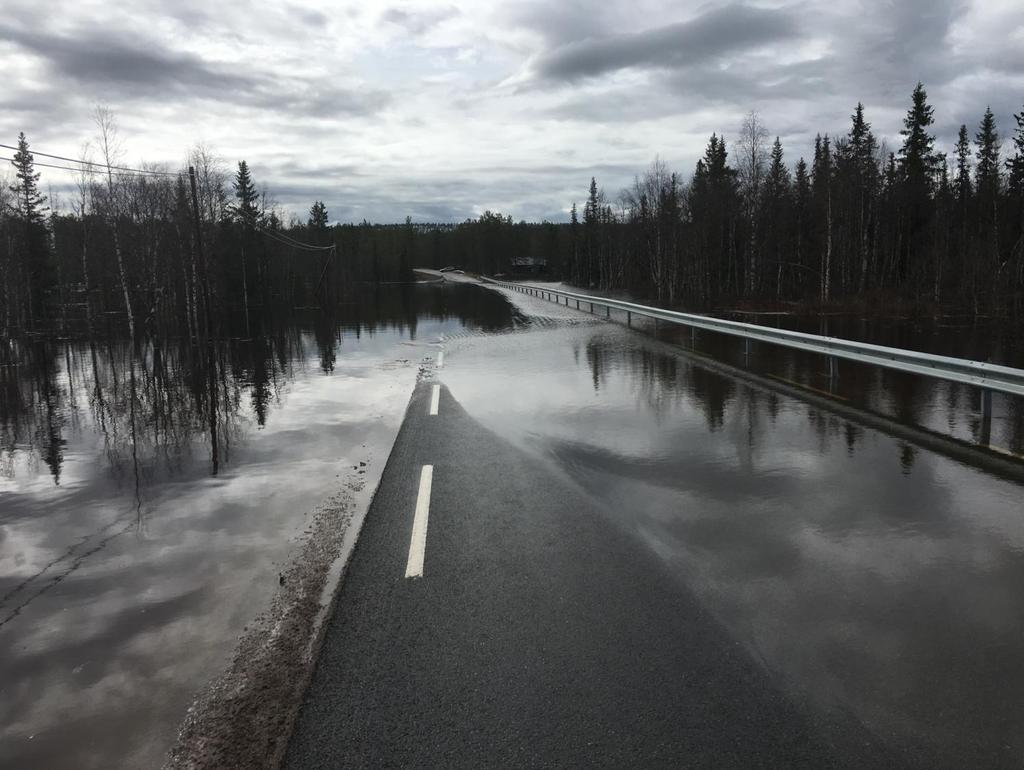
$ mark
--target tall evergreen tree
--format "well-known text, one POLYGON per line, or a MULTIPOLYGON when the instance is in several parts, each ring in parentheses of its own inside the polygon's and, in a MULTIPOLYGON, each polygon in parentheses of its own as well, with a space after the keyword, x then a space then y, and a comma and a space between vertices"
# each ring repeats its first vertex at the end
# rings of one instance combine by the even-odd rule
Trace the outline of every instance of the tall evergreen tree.
POLYGON ((859 101, 851 118, 851 128, 847 138, 843 173, 850 188, 847 201, 847 212, 848 228, 852 237, 851 255, 857 255, 858 288, 862 292, 866 289, 872 258, 872 231, 875 226, 874 215, 878 181, 878 170, 875 156, 878 148, 877 142, 865 117, 863 104, 859 101))
POLYGON ((1000 164, 999 160, 1000 150, 999 137, 996 129, 994 116, 991 108, 987 108, 984 114, 975 138, 977 150, 976 155, 977 163, 975 175, 977 191, 979 195, 997 195, 1000 187, 1000 164))
POLYGON ((971 150, 967 127, 962 124, 959 130, 957 142, 954 151, 956 159, 956 169, 954 177, 954 185, 957 202, 961 207, 965 207, 971 198, 973 189, 971 177, 971 150))
POLYGON ((20 272, 26 282, 23 289, 27 303, 23 310, 23 321, 30 326, 34 325, 36 316, 43 308, 45 292, 52 287, 55 281, 46 226, 47 200, 40 192, 38 186, 40 173, 35 170, 34 159, 23 131, 18 136, 18 148, 11 161, 15 171, 15 183, 9 188, 14 200, 13 208, 15 217, 21 224, 15 231, 20 231, 22 239, 20 251, 20 272))
POLYGON ((971 146, 967 126, 962 124, 959 129, 957 142, 954 149, 955 165, 952 196, 953 200, 951 219, 953 250, 960 264, 961 284, 961 292, 975 301, 976 291, 976 267, 970 253, 971 238, 969 232, 973 202, 973 190, 971 162, 971 146))
POLYGON ((18 217, 25 222, 40 225, 44 223, 47 210, 46 197, 39 192, 38 185, 40 173, 35 171, 34 158, 25 135, 22 131, 18 138, 18 148, 11 162, 15 169, 15 184, 9 188, 14 195, 14 208, 18 217))
POLYGON ((791 223, 791 175, 784 161, 784 153, 780 139, 777 135, 772 146, 768 168, 765 178, 763 198, 763 221, 764 235, 762 253, 767 258, 766 273, 774 275, 775 294, 777 299, 781 297, 783 272, 786 265, 791 223))
POLYGON ((1013 154, 1006 161, 1008 172, 1007 186, 1010 256, 1018 265, 1018 275, 1024 272, 1024 108, 1020 113, 1014 114, 1016 125, 1012 136, 1013 154))
POLYGON ((984 268, 991 276, 993 281, 1000 281, 1000 227, 999 216, 1001 176, 999 137, 996 129, 994 116, 990 108, 987 108, 980 123, 975 139, 977 165, 975 171, 976 211, 978 226, 979 252, 984 268))
POLYGON ((239 221, 250 227, 256 224, 257 205, 259 194, 252 179, 250 170, 246 161, 242 159, 239 163, 233 185, 234 193, 236 201, 232 208, 232 212, 239 221))
POLYGON ((311 207, 307 225, 316 230, 323 230, 327 228, 328 224, 328 212, 325 204, 321 201, 317 199, 311 207))
POLYGON ((1006 161, 1008 176, 1007 184, 1009 193, 1013 196, 1024 199, 1024 109, 1019 113, 1014 114, 1016 125, 1012 138, 1014 153, 1006 161))
POLYGON ((928 131, 934 122, 933 110, 927 101, 927 92, 920 81, 912 93, 912 104, 904 120, 904 126, 900 133, 905 138, 899 151, 902 192, 902 210, 905 226, 900 234, 900 245, 897 257, 898 279, 902 284, 909 280, 913 272, 921 268, 923 260, 918 258, 927 250, 928 238, 927 229, 931 221, 931 201, 934 190, 937 159, 934 147, 935 137, 928 131))
POLYGON ((238 168, 233 185, 236 202, 232 208, 232 212, 241 225, 240 254, 244 316, 247 336, 251 334, 250 327, 247 254, 252 229, 257 225, 257 209, 256 204, 259 196, 251 177, 250 171, 246 161, 242 159, 238 164, 238 168))
POLYGON ((588 198, 584 208, 583 224, 586 259, 581 278, 584 285, 590 286, 601 282, 598 274, 600 239, 600 215, 601 203, 596 178, 591 177, 588 198))
POLYGON ((810 239, 808 230, 811 219, 811 181, 806 162, 802 156, 798 161, 795 169, 793 186, 794 208, 794 259, 800 270, 797 280, 799 286, 804 287, 808 275, 807 264, 807 244, 810 239))

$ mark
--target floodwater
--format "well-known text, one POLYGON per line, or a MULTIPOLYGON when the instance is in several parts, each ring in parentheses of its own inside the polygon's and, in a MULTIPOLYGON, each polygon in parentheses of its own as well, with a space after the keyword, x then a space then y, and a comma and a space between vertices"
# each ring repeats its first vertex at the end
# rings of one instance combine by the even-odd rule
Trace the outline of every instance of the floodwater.
POLYGON ((512 308, 497 294, 436 285, 366 287, 356 302, 340 306, 333 317, 317 314, 266 322, 254 339, 219 341, 213 368, 187 344, 173 343, 134 351, 123 342, 5 341, 0 366, 0 766, 7 768, 98 768, 159 766, 195 693, 226 666, 242 628, 267 607, 290 555, 317 505, 352 480, 367 483, 366 498, 377 482, 424 357, 433 356, 443 335, 508 328, 513 322, 512 308))
MULTIPOLYGON (((648 337, 537 299, 509 293, 525 314, 554 315, 558 320, 501 339, 471 338, 449 342, 443 379, 455 399, 485 426, 538 456, 593 497, 595 509, 641 540, 687 590, 691 590, 786 693, 829 723, 835 717, 859 721, 909 764, 942 767, 1020 767, 1024 756, 1024 460, 969 447, 977 433, 977 401, 962 388, 844 368, 835 399, 815 392, 827 388, 820 360, 757 348, 746 360, 741 342, 698 336, 698 350, 716 353, 712 363, 686 352, 690 337, 662 329, 648 337)), ((1020 405, 999 400, 991 442, 1019 448, 1022 432, 1020 405)))
MULTIPOLYGON (((820 359, 756 345, 748 358, 737 341, 702 333, 691 355, 689 334, 662 328, 643 334, 540 300, 463 285, 372 288, 332 319, 317 315, 283 322, 251 341, 225 341, 219 351, 212 421, 207 376, 198 376, 188 346, 130 354, 123 345, 19 345, 0 375, 0 765, 19 767, 151 766, 159 763, 195 690, 225 665, 241 627, 266 603, 308 512, 362 462, 378 477, 422 360, 444 336, 443 382, 471 417, 538 456, 591 495, 596 509, 644 543, 684 590, 693 592, 782 689, 817 713, 856 720, 904 756, 932 766, 1020 766, 1024 753, 1024 513, 1022 499, 1024 420, 1019 402, 997 398, 989 443, 1003 452, 972 448, 981 436, 978 398, 969 389, 843 365, 839 381, 828 380, 820 359)), ((961 332, 899 331, 907 347, 969 346, 961 332)), ((995 345, 984 353, 1020 366, 1013 345, 995 345)), ((891 344, 885 328, 860 325, 861 338, 891 344)))

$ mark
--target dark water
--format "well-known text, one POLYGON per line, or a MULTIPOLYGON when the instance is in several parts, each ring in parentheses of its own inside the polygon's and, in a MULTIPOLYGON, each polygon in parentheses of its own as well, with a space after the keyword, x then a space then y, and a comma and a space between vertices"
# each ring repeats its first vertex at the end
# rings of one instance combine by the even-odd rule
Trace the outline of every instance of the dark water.
MULTIPOLYGON (((819 713, 837 712, 859 721, 895 748, 935 766, 1021 766, 1024 753, 1024 461, 969 447, 980 438, 979 401, 970 389, 844 365, 839 382, 829 382, 820 359, 756 345, 749 360, 735 341, 701 334, 696 347, 713 362, 686 353, 690 336, 662 328, 647 336, 516 294, 519 312, 498 295, 472 285, 369 289, 333 316, 311 315, 268 324, 254 340, 222 340, 213 379, 188 344, 132 351, 121 342, 97 345, 20 342, 3 352, 0 386, 0 765, 20 767, 148 766, 159 763, 195 690, 225 663, 240 629, 266 603, 306 512, 336 488, 340 474, 364 461, 378 475, 423 358, 445 337, 446 363, 440 378, 469 413, 494 431, 543 458, 593 496, 595 508, 640 539, 792 697, 819 713)), ((1021 363, 1013 341, 992 334, 830 319, 827 332, 940 352, 983 351, 977 357, 1021 363)), ((1024 452, 1021 404, 997 397, 990 443, 1006 452, 1024 452)))
POLYGON ((292 544, 317 504, 337 491, 346 473, 366 462, 359 480, 378 477, 424 357, 433 355, 441 335, 508 328, 514 317, 500 296, 462 287, 425 285, 368 288, 330 316, 313 312, 286 320, 264 319, 261 333, 250 340, 218 340, 212 369, 204 351, 176 340, 134 350, 123 340, 103 340, 94 344, 36 339, 5 342, 0 355, 0 767, 158 767, 195 692, 227 663, 240 630, 267 605, 292 544))
MULTIPOLYGON (((1021 767, 1024 758, 1024 463, 908 431, 902 418, 969 438, 976 427, 976 406, 968 393, 945 385, 844 370, 841 399, 811 401, 787 391, 773 372, 814 384, 822 362, 763 350, 744 363, 742 345, 705 336, 698 347, 736 365, 735 377, 662 342, 614 326, 600 324, 546 329, 501 340, 469 339, 450 345, 443 378, 454 398, 495 432, 538 454, 592 496, 595 507, 644 542, 791 696, 815 713, 857 720, 904 756, 929 767, 1021 767), (858 416, 861 403, 897 419, 858 416), (764 376, 754 380, 739 368, 744 364, 764 376)), ((999 402, 994 440, 1020 447, 1020 405, 999 402)), ((514 301, 558 316, 562 312, 516 295, 514 301)))

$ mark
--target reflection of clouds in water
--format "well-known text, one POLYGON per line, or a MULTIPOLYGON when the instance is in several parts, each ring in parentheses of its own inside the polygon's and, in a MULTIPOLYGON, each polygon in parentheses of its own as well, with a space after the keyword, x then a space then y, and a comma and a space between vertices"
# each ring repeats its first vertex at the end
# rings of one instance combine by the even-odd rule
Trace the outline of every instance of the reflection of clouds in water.
MULTIPOLYGON (((88 348, 70 350, 72 380, 62 368, 56 380, 65 415, 60 424, 63 457, 59 487, 41 457, 46 450, 35 437, 50 436, 45 409, 11 413, 0 403, 0 441, 10 473, 0 483, 0 595, 34 575, 20 595, 33 598, 0 633, 0 674, 5 694, 0 704, 0 752, 30 766, 148 766, 159 762, 192 695, 229 658, 239 632, 277 587, 277 574, 307 513, 339 486, 347 470, 365 460, 369 474, 379 473, 415 381, 419 364, 438 337, 472 326, 498 328, 511 322, 510 306, 493 294, 468 286, 435 299, 420 319, 424 296, 387 294, 372 323, 284 333, 217 350, 218 476, 211 477, 207 378, 182 349, 163 351, 166 378, 158 378, 151 356, 136 369, 135 438, 125 349, 115 345, 97 352, 98 369, 88 348), (134 454, 138 459, 142 508, 136 511, 134 454), (417 344, 406 345, 412 334, 408 318, 416 320, 417 344), (332 358, 331 374, 323 374, 324 355, 332 358)), ((30 377, 19 384, 30 397, 36 384, 30 377)))
POLYGON ((721 376, 642 348, 642 338, 617 328, 552 330, 495 346, 489 339, 467 342, 444 377, 454 397, 473 415, 513 442, 540 452, 593 496, 604 513, 643 539, 789 691, 822 707, 848 709, 877 732, 968 762, 1021 749, 1024 706, 1018 696, 1024 670, 1017 647, 1024 627, 1018 592, 1024 581, 1024 521, 1020 517, 1020 486, 872 429, 856 426, 802 402, 731 383, 721 376), (908 446, 915 454, 911 465, 905 463, 908 446))

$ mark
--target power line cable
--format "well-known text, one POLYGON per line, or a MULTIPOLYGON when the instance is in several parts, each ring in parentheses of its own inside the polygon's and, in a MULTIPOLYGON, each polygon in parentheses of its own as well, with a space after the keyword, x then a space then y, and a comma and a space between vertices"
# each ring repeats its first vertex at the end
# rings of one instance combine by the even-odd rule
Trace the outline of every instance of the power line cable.
POLYGON ((280 231, 270 230, 257 227, 256 230, 261 233, 283 245, 313 251, 329 251, 337 248, 333 245, 325 246, 320 246, 304 243, 283 235, 280 231))
MULTIPOLYGON (((136 174, 146 174, 167 177, 179 176, 181 172, 173 172, 138 169, 116 166, 108 164, 63 156, 37 151, 29 150, 30 154, 75 163, 97 167, 108 170, 118 176, 124 176, 136 174)), ((284 245, 312 251, 328 251, 336 249, 335 245, 323 246, 305 243, 291 237, 280 231, 265 229, 253 221, 252 226, 258 231, 284 245)), ((33 165, 48 168, 77 172, 84 171, 80 168, 53 164, 37 161, 33 159, 33 165)), ((19 151, 18 147, 0 143, 0 148, 19 151)), ((13 158, 0 157, 0 161, 15 162, 13 158)))
MULTIPOLYGON (((33 166, 77 172, 80 172, 84 169, 67 166, 51 164, 37 161, 33 161, 33 166)), ((139 172, 131 171, 110 171, 115 176, 133 176, 139 172)), ((12 158, 4 157, 0 157, 0 161, 8 161, 13 163, 16 161, 12 158)), ((167 176, 173 176, 168 173, 167 176)))
MULTIPOLYGON (((106 169, 141 174, 147 174, 165 176, 177 176, 179 172, 172 172, 157 170, 135 169, 135 168, 116 166, 100 162, 52 154, 30 149, 29 152, 32 156, 38 155, 43 157, 92 166, 100 167, 106 169)), ((53 168, 61 168, 78 171, 81 169, 49 165, 44 163, 38 163, 37 165, 53 168)), ((0 143, 0 148, 19 151, 19 147, 0 143)))

